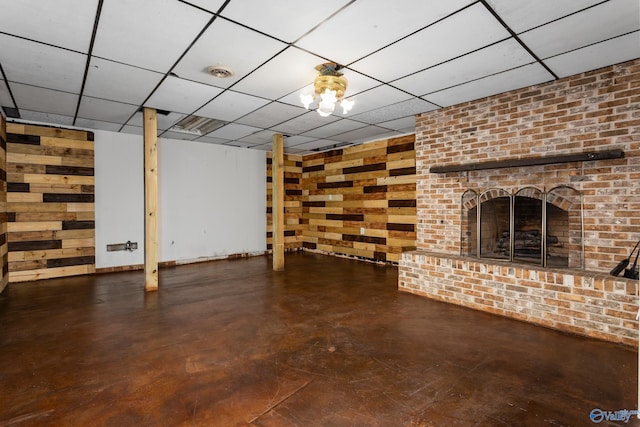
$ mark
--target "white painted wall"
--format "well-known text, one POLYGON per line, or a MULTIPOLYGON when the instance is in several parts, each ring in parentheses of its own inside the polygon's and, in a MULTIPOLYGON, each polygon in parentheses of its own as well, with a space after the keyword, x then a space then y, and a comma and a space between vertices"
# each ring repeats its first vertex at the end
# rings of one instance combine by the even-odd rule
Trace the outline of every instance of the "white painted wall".
MULTIPOLYGON (((159 143, 159 260, 184 262, 222 257, 239 253, 261 253, 266 250, 266 154, 262 151, 220 146, 179 140, 161 139, 159 143)), ((144 210, 143 141, 141 136, 99 131, 95 131, 96 226, 96 268, 144 264, 144 210), (106 252, 106 245, 110 243, 123 243, 128 240, 138 242, 138 250, 133 252, 106 252)))
POLYGON ((264 252, 266 248, 266 153, 262 151, 169 139, 161 141, 159 151, 159 191, 160 261, 174 260, 179 261, 221 257, 232 254, 264 252))
POLYGON ((141 136, 103 131, 94 131, 95 169, 96 260, 96 268, 144 264, 144 209, 143 140, 141 136), (106 244, 127 242, 129 240, 138 243, 138 250, 131 252, 122 251, 106 252, 106 244))

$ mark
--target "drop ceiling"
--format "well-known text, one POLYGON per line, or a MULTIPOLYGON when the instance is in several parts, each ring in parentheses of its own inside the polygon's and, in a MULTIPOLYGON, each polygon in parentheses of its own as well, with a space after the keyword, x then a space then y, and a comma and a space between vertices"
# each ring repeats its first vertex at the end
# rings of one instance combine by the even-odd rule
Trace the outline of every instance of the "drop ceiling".
POLYGON ((416 114, 530 85, 537 84, 640 57, 640 3, 636 0, 492 0, 480 1, 458 0, 325 0, 318 2, 280 0, 65 0, 0 0, 0 105, 9 116, 28 121, 142 135, 141 107, 151 107, 160 110, 159 136, 270 151, 272 134, 284 133, 287 153, 306 153, 414 132, 416 114), (356 103, 348 115, 337 113, 325 118, 301 106, 298 94, 311 88, 316 72, 314 66, 331 60, 341 65, 349 84, 345 96, 356 103), (189 114, 225 121, 225 125, 204 136, 182 134, 170 128, 189 114), (235 75, 222 79, 206 73, 209 66, 231 66, 235 75))

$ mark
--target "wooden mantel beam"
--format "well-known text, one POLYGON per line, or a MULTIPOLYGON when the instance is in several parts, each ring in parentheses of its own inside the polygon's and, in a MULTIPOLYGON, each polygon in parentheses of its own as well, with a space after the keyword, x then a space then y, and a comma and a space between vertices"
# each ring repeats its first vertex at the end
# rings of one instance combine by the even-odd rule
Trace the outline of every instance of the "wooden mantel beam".
POLYGON ((587 152, 581 153, 556 155, 540 157, 535 157, 516 159, 509 159, 494 161, 479 162, 453 165, 433 166, 429 169, 430 173, 445 173, 471 171, 504 168, 533 166, 564 163, 592 161, 624 158, 624 151, 620 150, 610 150, 608 151, 587 152))

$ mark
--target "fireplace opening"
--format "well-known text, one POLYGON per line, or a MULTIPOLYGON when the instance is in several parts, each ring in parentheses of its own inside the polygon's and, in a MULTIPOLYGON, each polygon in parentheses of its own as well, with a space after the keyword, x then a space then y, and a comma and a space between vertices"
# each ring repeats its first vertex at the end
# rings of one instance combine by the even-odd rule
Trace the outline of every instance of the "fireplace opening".
POLYGON ((500 189, 492 189, 479 193, 473 190, 468 190, 463 194, 461 202, 461 256, 505 260, 551 267, 560 267, 583 268, 583 251, 582 198, 580 192, 568 186, 558 186, 547 192, 534 187, 526 187, 513 193, 500 189))

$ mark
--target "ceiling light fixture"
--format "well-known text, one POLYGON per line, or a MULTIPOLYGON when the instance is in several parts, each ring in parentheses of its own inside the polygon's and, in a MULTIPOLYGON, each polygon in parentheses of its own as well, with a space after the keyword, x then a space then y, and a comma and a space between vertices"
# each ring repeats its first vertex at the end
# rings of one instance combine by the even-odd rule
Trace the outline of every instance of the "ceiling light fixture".
POLYGON ((350 100, 344 99, 344 94, 347 88, 347 81, 340 69, 343 67, 333 62, 328 62, 314 67, 318 71, 318 75, 314 81, 314 86, 315 94, 300 94, 300 99, 305 108, 309 109, 311 104, 315 101, 319 99, 316 110, 320 116, 326 117, 332 114, 338 101, 343 109, 343 114, 347 114, 353 106, 354 102, 350 100))

